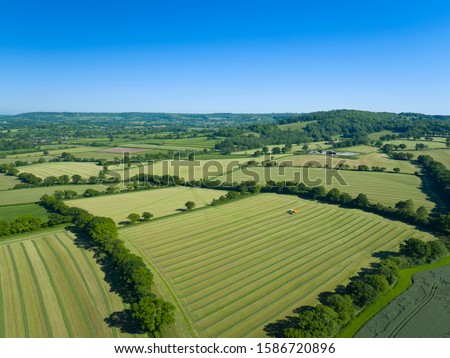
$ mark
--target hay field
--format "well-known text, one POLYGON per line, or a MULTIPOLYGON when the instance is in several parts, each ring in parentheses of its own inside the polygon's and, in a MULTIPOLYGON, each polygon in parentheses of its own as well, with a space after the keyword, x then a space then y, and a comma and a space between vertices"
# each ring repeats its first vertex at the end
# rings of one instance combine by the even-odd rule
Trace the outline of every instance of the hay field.
POLYGON ((448 168, 450 169, 450 149, 434 149, 436 150, 431 150, 417 151, 417 156, 422 155, 428 155, 432 157, 433 159, 442 163, 448 168))
POLYGON ((109 170, 113 170, 120 174, 122 178, 130 178, 140 173, 145 174, 162 176, 167 174, 172 175, 176 175, 188 181, 193 180, 199 180, 208 177, 211 179, 222 175, 239 167, 239 165, 253 159, 259 161, 262 159, 254 158, 226 158, 228 159, 204 160, 189 161, 187 160, 165 160, 156 162, 152 164, 146 164, 139 167, 133 166, 129 169, 123 169, 123 165, 113 165, 109 167, 109 170))
POLYGON ((191 324, 201 337, 264 337, 263 327, 268 323, 292 313, 293 309, 302 305, 316 303, 316 297, 321 292, 334 289, 338 284, 343 284, 362 267, 375 260, 370 254, 383 250, 393 250, 404 240, 412 236, 427 240, 433 238, 429 234, 417 231, 405 224, 387 220, 376 215, 303 200, 290 196, 271 194, 261 194, 239 201, 186 214, 167 217, 157 221, 120 229, 121 236, 134 251, 144 257, 157 275, 169 288, 164 295, 181 308, 179 314, 186 318, 185 325, 191 324), (301 213, 291 216, 285 212, 290 208, 299 208, 301 213))
POLYGON ((31 203, 38 202, 44 194, 53 194, 57 190, 71 190, 75 191, 79 194, 83 194, 86 189, 93 189, 99 191, 105 191, 106 187, 99 185, 66 185, 64 186, 60 186, 42 187, 19 189, 12 190, 0 191, 0 205, 10 205, 31 203))
POLYGON ((31 215, 39 218, 44 221, 48 221, 48 212, 41 206, 37 204, 23 204, 19 205, 15 204, 14 205, 0 206, 0 220, 10 221, 15 219, 20 216, 25 215, 31 215))
POLYGON ((389 158, 387 154, 376 152, 372 152, 374 153, 360 154, 357 159, 341 157, 333 157, 326 155, 312 154, 314 155, 292 155, 278 158, 277 163, 288 162, 292 162, 292 166, 303 166, 309 162, 314 164, 319 162, 323 166, 328 165, 334 168, 339 163, 345 164, 349 165, 351 169, 356 169, 358 165, 366 165, 370 168, 373 166, 385 167, 387 171, 393 171, 393 168, 399 168, 401 173, 408 173, 413 174, 414 172, 419 170, 419 168, 408 161, 396 160, 389 158))
POLYGON ((20 182, 17 178, 13 176, 9 176, 4 174, 0 174, 0 191, 5 190, 11 189, 12 188, 16 185, 20 183, 20 182))
POLYGON ((428 199, 427 195, 420 190, 421 182, 419 177, 413 175, 373 172, 365 172, 342 170, 340 171, 316 168, 296 168, 292 167, 268 168, 254 167, 256 168, 248 168, 246 173, 242 170, 238 170, 218 178, 225 182, 239 182, 243 180, 254 180, 262 184, 266 183, 268 180, 279 181, 290 181, 303 182, 310 186, 324 185, 327 190, 335 187, 354 196, 363 193, 367 195, 370 201, 375 203, 379 202, 384 204, 393 206, 397 201, 410 199, 414 201, 416 207, 423 206, 432 209, 435 205, 432 201, 428 199), (344 180, 341 184, 337 179, 338 175, 344 180))
POLYGON ((67 205, 85 209, 95 215, 110 217, 117 222, 127 221, 127 216, 131 213, 135 212, 141 215, 145 211, 152 213, 156 218, 178 213, 185 209, 185 203, 188 201, 193 201, 197 208, 210 204, 214 198, 218 198, 226 193, 225 191, 183 187, 172 187, 167 188, 104 196, 72 200, 66 202, 67 205))
POLYGON ((109 287, 103 280, 103 275, 89 252, 78 248, 74 245, 72 236, 68 232, 55 230, 42 234, 24 235, 20 238, 0 241, 0 261, 2 265, 0 272, 0 337, 132 337, 128 334, 123 334, 116 328, 110 328, 104 321, 111 313, 125 309, 120 297, 110 292, 109 287))
POLYGON ((31 173, 39 177, 43 178, 51 176, 57 176, 66 175, 70 176, 77 174, 83 178, 87 178, 91 176, 98 176, 100 171, 104 168, 95 164, 97 163, 73 162, 51 162, 49 163, 45 163, 33 165, 25 166, 18 167, 19 172, 22 173, 24 172, 31 173))

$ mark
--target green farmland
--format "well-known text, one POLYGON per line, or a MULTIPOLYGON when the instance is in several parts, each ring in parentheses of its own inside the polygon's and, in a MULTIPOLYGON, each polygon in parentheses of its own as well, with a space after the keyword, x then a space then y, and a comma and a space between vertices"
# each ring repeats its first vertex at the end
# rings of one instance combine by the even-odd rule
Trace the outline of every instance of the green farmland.
POLYGON ((51 176, 57 177, 63 175, 67 175, 70 177, 73 175, 78 174, 83 178, 87 178, 91 176, 98 176, 100 171, 104 168, 93 163, 75 162, 51 162, 49 163, 45 163, 27 166, 23 166, 18 168, 20 173, 27 172, 35 175, 39 177, 44 178, 51 176))
POLYGON ((13 176, 9 176, 4 174, 0 174, 0 191, 10 189, 14 187, 16 185, 20 183, 20 182, 17 178, 13 176))
POLYGON ((418 151, 416 156, 421 155, 428 155, 432 157, 433 159, 442 163, 448 168, 450 169, 450 149, 433 149, 435 150, 430 150, 418 151))
POLYGON ((178 213, 184 210, 186 201, 193 201, 197 208, 210 204, 212 200, 218 198, 226 193, 225 191, 183 187, 168 188, 143 191, 89 198, 66 201, 67 205, 81 208, 87 210, 95 215, 111 217, 117 222, 126 221, 129 214, 134 212, 140 214, 145 211, 150 212, 157 218, 178 213))
POLYGON ((78 193, 78 194, 82 194, 86 189, 93 189, 99 191, 105 191, 105 187, 100 185, 60 185, 56 186, 44 187, 29 188, 0 191, 0 206, 5 205, 9 205, 31 203, 38 202, 44 194, 53 194, 57 190, 63 191, 66 190, 72 190, 78 193))
POLYGON ((29 234, 9 239, 0 240, 0 261, 2 265, 0 272, 0 337, 131 337, 131 335, 123 334, 116 328, 110 328, 104 321, 112 312, 124 310, 121 299, 110 291, 103 279, 103 274, 93 259, 91 254, 75 246, 72 235, 62 230, 53 230, 43 234, 29 234))
POLYGON ((313 186, 322 185, 328 190, 334 187, 355 197, 360 193, 365 193, 371 202, 394 206, 397 201, 411 199, 417 207, 422 205, 430 209, 436 205, 420 190, 421 182, 418 176, 376 172, 344 171, 338 171, 316 168, 302 168, 286 167, 266 168, 256 167, 247 169, 251 173, 245 173, 240 169, 218 178, 225 182, 240 182, 243 180, 254 180, 261 184, 265 184, 268 180, 279 181, 300 181, 313 186), (334 175, 340 175, 343 180, 341 184, 334 175), (309 182, 305 179, 308 178, 309 182))
POLYGON ((309 163, 316 166, 319 164, 323 166, 328 165, 333 168, 339 164, 348 165, 350 169, 356 169, 360 165, 366 165, 370 168, 374 166, 383 167, 388 171, 392 172, 394 168, 399 168, 401 173, 406 173, 413 174, 414 172, 419 170, 418 167, 412 164, 408 161, 399 160, 395 160, 388 157, 386 154, 375 151, 370 153, 360 154, 355 155, 356 159, 353 156, 349 158, 343 157, 333 157, 326 155, 315 154, 307 155, 295 155, 285 156, 277 158, 277 162, 280 164, 284 162, 291 162, 290 166, 304 166, 309 163))
POLYGON ((403 240, 413 237, 429 240, 432 236, 399 222, 393 222, 372 214, 275 194, 260 194, 240 201, 181 215, 170 216, 157 221, 120 229, 121 236, 133 251, 143 256, 156 275, 161 294, 178 306, 176 329, 182 337, 189 331, 202 337, 264 337, 263 328, 266 324, 291 313, 296 307, 316 303, 317 295, 321 292, 334 289, 336 285, 343 284, 361 268, 376 260, 371 256, 374 252, 396 249, 403 240), (289 208, 299 208, 299 214, 291 216, 286 213, 289 208))
POLYGON ((0 219, 8 221, 16 218, 23 215, 30 215, 41 219, 47 221, 48 217, 48 213, 43 207, 36 204, 25 204, 19 205, 15 204, 15 205, 0 206, 0 219))

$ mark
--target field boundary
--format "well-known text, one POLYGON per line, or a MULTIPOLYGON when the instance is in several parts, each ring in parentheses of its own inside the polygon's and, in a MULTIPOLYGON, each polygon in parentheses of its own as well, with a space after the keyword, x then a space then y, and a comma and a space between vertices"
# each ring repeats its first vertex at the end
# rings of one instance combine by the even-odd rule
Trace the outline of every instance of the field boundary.
POLYGON ((193 338, 199 337, 199 334, 192 324, 184 307, 179 300, 177 296, 170 285, 167 281, 164 276, 146 256, 143 251, 124 235, 120 235, 126 240, 124 240, 134 251, 139 253, 139 255, 150 267, 152 271, 158 278, 162 285, 173 301, 171 303, 175 305, 178 311, 183 318, 184 324, 191 334, 193 338))
POLYGON ((357 334, 360 329, 373 317, 390 303, 395 298, 407 290, 412 285, 412 276, 416 273, 433 269, 448 265, 450 264, 450 256, 446 257, 446 258, 434 263, 419 266, 400 270, 399 278, 394 287, 379 297, 379 300, 375 303, 370 305, 344 327, 336 336, 338 338, 350 338, 357 334))

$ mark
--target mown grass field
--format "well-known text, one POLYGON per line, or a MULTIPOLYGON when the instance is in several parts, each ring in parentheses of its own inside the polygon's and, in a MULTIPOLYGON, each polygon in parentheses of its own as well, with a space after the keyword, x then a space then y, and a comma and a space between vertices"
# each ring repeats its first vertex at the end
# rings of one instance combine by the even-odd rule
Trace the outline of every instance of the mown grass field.
POLYGON ((0 206, 0 219, 3 220, 9 221, 23 215, 30 215, 41 218, 42 220, 47 221, 48 217, 48 213, 43 207, 36 204, 25 204, 19 205, 15 204, 15 205, 0 206))
POLYGON ((434 208, 435 204, 428 199, 427 195, 420 190, 421 182, 419 177, 412 175, 375 172, 366 172, 343 170, 339 171, 316 168, 296 168, 292 167, 268 168, 254 167, 245 172, 240 169, 218 178, 225 182, 240 182, 243 180, 254 180, 262 184, 266 183, 268 180, 279 181, 290 181, 303 182, 310 186, 322 185, 328 190, 334 187, 338 188, 342 192, 346 192, 353 196, 363 193, 366 194, 371 202, 375 203, 379 202, 383 204, 394 206, 397 201, 411 199, 415 203, 416 208, 422 205, 430 209, 434 208), (337 180, 337 174, 343 179, 342 184, 337 180))
POLYGON ((0 261, 2 265, 0 271, 0 337, 132 337, 128 334, 123 334, 116 328, 110 328, 104 321, 112 312, 124 310, 121 298, 111 292, 103 279, 103 274, 93 259, 91 253, 76 247, 70 234, 60 229, 45 233, 24 235, 19 238, 0 240, 0 261))
POLYGON ((83 194, 86 189, 93 189, 99 191, 105 191, 106 187, 99 185, 67 185, 63 186, 42 187, 19 189, 3 191, 0 191, 0 206, 5 205, 23 204, 30 203, 38 202, 44 194, 53 194, 57 190, 71 190, 75 191, 79 194, 83 194))
POLYGON ((117 222, 127 221, 127 216, 131 213, 137 213, 140 215, 145 211, 152 213, 154 218, 158 218, 169 215, 179 213, 185 209, 185 203, 188 201, 193 201, 197 208, 210 204, 214 198, 218 198, 226 193, 225 191, 183 187, 173 187, 169 188, 150 190, 90 198, 71 200, 66 202, 68 206, 73 206, 85 209, 95 215, 111 217, 117 222))
POLYGON ((156 162, 152 164, 145 164, 138 167, 133 165, 130 169, 123 169, 123 165, 111 166, 108 169, 115 171, 121 175, 124 179, 132 177, 140 173, 145 174, 162 176, 167 174, 172 175, 176 175, 188 181, 193 180, 197 180, 208 177, 211 179, 238 168, 240 164, 253 159, 260 161, 263 159, 235 157, 237 158, 199 160, 194 161, 182 160, 165 160, 156 162))
POLYGON ((25 166, 18 167, 19 172, 22 173, 24 172, 31 173, 39 177, 43 178, 51 176, 56 176, 67 175, 70 177, 73 175, 78 174, 83 178, 87 178, 91 176, 98 176, 100 171, 104 168, 95 164, 97 163, 73 162, 52 162, 50 163, 45 163, 33 165, 25 166))
POLYGON ((179 306, 178 328, 183 331, 182 325, 191 325, 200 337, 264 337, 263 327, 268 323, 292 314, 292 310, 300 306, 316 303, 317 295, 321 292, 334 289, 338 284, 343 284, 362 267, 376 260, 371 256, 373 252, 396 249, 403 240, 412 237, 417 237, 425 240, 432 239, 431 235, 417 231, 403 223, 390 221, 372 214, 299 199, 295 197, 272 194, 261 194, 239 201, 186 214, 167 217, 157 221, 120 229, 121 236, 134 251, 144 257, 157 275, 163 295, 179 306), (299 208, 299 214, 291 216, 286 213, 289 208, 299 208))
POLYGON ((203 137, 199 136, 200 137, 192 138, 168 139, 155 138, 150 141, 149 142, 164 146, 170 146, 176 148, 189 147, 210 149, 214 148, 215 144, 221 140, 219 139, 208 139, 207 137, 203 137))
POLYGON ((417 144, 424 144, 428 146, 428 148, 433 149, 446 148, 445 143, 445 138, 439 137, 435 137, 434 136, 433 141, 419 140, 415 140, 399 139, 383 142, 386 144, 398 145, 403 143, 407 146, 406 150, 415 150, 416 143, 417 144))
POLYGON ((287 131, 288 130, 297 130, 305 128, 308 124, 316 122, 317 121, 305 121, 303 122, 298 122, 285 124, 279 125, 278 126, 279 129, 287 131))
POLYGON ((0 174, 0 191, 3 190, 7 190, 12 188, 16 185, 20 183, 20 182, 17 178, 13 176, 9 176, 4 174, 0 174))
MULTIPOLYGON (((315 150, 320 149, 324 150, 333 147, 325 141, 321 141, 323 142, 317 142, 307 143, 309 148, 309 150, 315 150)), ((252 155, 255 151, 260 150, 261 152, 262 148, 257 148, 259 149, 252 149, 240 151, 233 152, 233 154, 245 154, 252 155)), ((304 144, 299 144, 301 145, 293 145, 291 151, 292 152, 302 150, 302 148, 304 144)), ((267 147, 270 150, 275 147, 283 148, 286 145, 283 143, 275 145, 267 145, 267 147)), ((279 155, 275 155, 276 158, 279 155)))
POLYGON ((373 140, 377 140, 380 139, 381 136, 389 134, 394 134, 394 132, 387 130, 385 130, 383 131, 371 133, 368 135, 369 139, 373 140))
POLYGON ((427 155, 431 156, 433 159, 442 163, 448 168, 450 169, 450 149, 436 149, 434 150, 429 150, 419 151, 417 152, 417 156, 422 155, 427 155))
POLYGON ((412 164, 408 161, 390 159, 386 154, 374 151, 373 153, 359 154, 357 159, 342 157, 333 157, 325 155, 314 154, 310 155, 292 155, 278 158, 277 161, 279 163, 292 161, 292 166, 303 166, 308 163, 314 164, 319 163, 323 166, 328 165, 331 167, 335 167, 339 163, 350 165, 350 169, 356 169, 358 165, 366 165, 370 168, 373 166, 385 167, 387 171, 393 171, 394 168, 399 168, 402 173, 413 173, 419 170, 418 167, 412 164))

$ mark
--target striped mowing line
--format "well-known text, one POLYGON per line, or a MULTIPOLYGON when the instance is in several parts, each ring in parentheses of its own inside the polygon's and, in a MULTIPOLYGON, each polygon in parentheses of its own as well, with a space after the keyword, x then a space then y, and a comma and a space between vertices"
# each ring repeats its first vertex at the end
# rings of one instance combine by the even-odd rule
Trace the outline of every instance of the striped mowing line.
MULTIPOLYGON (((319 263, 326 260, 321 260, 321 257, 326 256, 324 257, 330 256, 326 261, 333 259, 334 261, 341 251, 337 249, 353 240, 350 237, 348 241, 335 246, 324 254, 318 255, 316 253, 304 256, 305 259, 299 266, 298 261, 299 257, 291 256, 289 259, 284 256, 278 256, 274 258, 276 260, 269 261, 271 264, 259 270, 257 270, 250 275, 246 276, 245 285, 240 284, 243 281, 237 281, 228 287, 227 294, 215 301, 211 301, 211 296, 206 297, 204 301, 209 301, 208 305, 212 304, 216 306, 222 301, 225 305, 230 305, 230 296, 233 296, 233 291, 230 286, 238 284, 239 286, 233 290, 237 292, 244 289, 248 292, 245 296, 255 294, 253 293, 259 289, 250 290, 251 285, 256 284, 262 281, 271 282, 281 282, 277 280, 282 278, 288 272, 293 272, 293 270, 299 272, 302 267, 310 263, 312 267, 317 267, 317 260, 319 263), (248 280, 252 277, 254 278, 250 281, 248 280), (333 253, 338 250, 337 254, 333 253)), ((322 246, 323 248, 327 248, 329 245, 328 243, 322 246)), ((344 253, 348 255, 348 250, 344 253)), ((355 244, 353 248, 358 247, 355 244)), ((319 249, 318 252, 322 252, 319 249)))
MULTIPOLYGON (((92 324, 96 326, 94 332, 94 337, 98 336, 100 332, 108 333, 107 327, 102 318, 106 312, 100 312, 100 309, 103 308, 103 303, 106 305, 110 303, 99 299, 98 294, 96 299, 93 292, 98 293, 99 289, 98 286, 89 283, 86 277, 88 273, 89 264, 85 261, 85 257, 77 252, 77 260, 75 257, 73 251, 69 249, 62 239, 56 236, 56 240, 59 244, 64 249, 66 254, 69 256, 72 263, 72 267, 77 271, 78 275, 77 275, 82 281, 89 299, 88 303, 83 305, 85 307, 90 306, 94 309, 97 314, 96 317, 90 314, 88 318, 92 324)), ((94 278, 94 282, 98 283, 97 282, 94 278)), ((67 236, 64 238, 67 240, 67 236)))
POLYGON ((11 263, 16 281, 20 304, 20 309, 22 316, 22 320, 24 331, 24 336, 26 337, 30 337, 29 323, 28 323, 26 307, 25 306, 23 289, 18 270, 13 251, 12 250, 11 246, 10 244, 7 248, 11 259, 11 263))
MULTIPOLYGON (((265 273, 261 271, 258 266, 263 266, 264 269, 272 271, 272 267, 278 267, 277 265, 281 262, 287 263, 286 262, 285 256, 288 255, 292 257, 297 254, 306 255, 303 257, 308 257, 311 255, 315 255, 317 249, 316 246, 323 244, 319 248, 327 247, 330 242, 334 240, 334 233, 324 238, 321 236, 319 242, 315 244, 309 243, 310 245, 307 250, 303 250, 303 245, 299 245, 296 247, 286 247, 286 242, 280 242, 272 246, 273 250, 266 253, 260 254, 253 256, 247 257, 248 261, 244 259, 242 264, 246 267, 242 267, 237 262, 233 272, 225 272, 224 281, 217 282, 218 285, 226 284, 224 283, 236 274, 238 277, 236 281, 239 283, 243 282, 238 278, 248 270, 254 270, 261 275, 265 275, 265 273), (248 263, 258 262, 259 263, 253 266, 248 263)), ((207 275, 210 271, 215 280, 220 279, 219 274, 215 275, 213 271, 208 270, 206 273, 207 275)), ((202 290, 200 289, 195 290, 195 287, 193 287, 196 293, 201 295, 202 290)), ((199 277, 200 282, 204 282, 207 278, 199 277)), ((208 289, 210 289, 215 285, 208 285, 208 289)))
MULTIPOLYGON (((53 272, 58 272, 60 268, 56 267, 52 270, 47 262, 44 257, 45 257, 40 249, 38 244, 34 241, 31 241, 34 247, 35 251, 41 262, 45 270, 51 287, 59 308, 62 316, 62 322, 58 320, 57 325, 58 329, 55 329, 55 333, 56 333, 62 337, 74 337, 74 329, 70 323, 69 317, 67 313, 71 307, 66 307, 68 306, 64 302, 61 285, 62 282, 58 282, 55 278, 53 272), (67 331, 67 335, 64 335, 61 329, 61 322, 67 331)), ((54 312, 52 309, 52 317, 54 312)))
MULTIPOLYGON (((151 248, 151 251, 157 253, 158 257, 171 256, 172 252, 171 248, 175 243, 180 251, 186 247, 197 253, 199 248, 207 247, 211 249, 216 245, 220 245, 221 242, 234 239, 237 232, 237 228, 239 228, 239 234, 254 231, 256 226, 260 230, 264 230, 267 221, 267 217, 258 215, 249 216, 244 214, 239 216, 239 219, 229 218, 220 218, 223 220, 214 220, 212 225, 208 225, 208 227, 199 229, 197 223, 192 223, 194 231, 190 225, 183 226, 183 234, 167 240, 160 239, 154 243, 152 239, 147 246, 151 248), (202 238, 206 236, 218 239, 215 243, 207 242, 202 238), (159 244, 155 244, 161 241, 163 241, 159 244), (251 223, 248 222, 251 218, 251 223)), ((309 209, 306 214, 298 217, 304 220, 314 216, 314 213, 318 217, 325 217, 330 212, 324 207, 315 213, 309 209)), ((273 219, 282 220, 291 220, 292 223, 292 218, 286 213, 286 209, 280 209, 279 214, 273 219)), ((216 217, 217 213, 209 209, 211 217, 216 217)), ((144 250, 148 247, 145 245, 141 245, 144 250)), ((244 210, 244 208, 239 208, 239 210, 244 210)), ((154 227, 155 230, 160 227, 154 227)))
MULTIPOLYGON (((85 330, 83 326, 86 325, 91 337, 95 337, 96 330, 90 317, 92 317, 95 311, 93 312, 94 307, 89 307, 89 305, 85 305, 85 300, 81 300, 81 294, 85 295, 87 290, 86 287, 79 282, 80 278, 72 271, 70 271, 70 265, 67 264, 67 259, 61 251, 61 248, 56 247, 56 240, 45 240, 42 249, 50 253, 55 257, 56 261, 59 265, 59 270, 63 275, 69 289, 66 292, 66 297, 68 298, 74 297, 81 314, 84 319, 83 325, 81 323, 79 319, 80 318, 78 314, 71 320, 80 330, 77 329, 76 337, 81 337, 81 334, 84 334, 85 330), (86 313, 89 309, 90 314, 86 313)), ((76 305, 72 304, 69 313, 74 312, 76 305)))
MULTIPOLYGON (((6 282, 6 275, 2 274, 2 271, 0 271, 0 337, 4 337, 6 336, 5 323, 5 316, 4 311, 5 313, 4 293, 7 289, 6 282)), ((3 249, 4 248, 0 247, 0 262, 1 262, 5 265, 6 260, 3 256, 3 249)))
POLYGON ((31 261, 27 251, 23 243, 21 243, 21 247, 23 251, 25 259, 27 262, 33 282, 36 288, 37 296, 36 300, 39 302, 39 306, 41 307, 42 311, 43 320, 45 324, 46 332, 46 337, 53 337, 52 327, 49 318, 47 310, 47 306, 48 302, 44 300, 40 285, 38 283, 38 278, 35 271, 33 263, 31 261))
MULTIPOLYGON (((98 292, 100 293, 101 297, 100 301, 104 302, 106 307, 106 312, 99 312, 99 314, 110 314, 114 312, 112 306, 111 293, 107 292, 106 289, 107 284, 100 279, 100 271, 96 267, 93 258, 88 256, 86 250, 82 248, 77 248, 80 252, 84 259, 84 262, 88 264, 81 274, 86 275, 90 272, 90 276, 93 277, 96 283, 96 287, 98 287, 98 292)), ((115 338, 119 337, 119 330, 115 327, 109 327, 115 338)), ((64 233, 69 241, 73 244, 73 240, 66 231, 64 233)), ((97 299, 91 297, 93 305, 97 306, 97 299)), ((63 242, 62 239, 58 239, 63 246, 69 251, 71 251, 67 247, 63 242)), ((75 264, 76 260, 74 257, 72 259, 75 264)))
MULTIPOLYGON (((265 284, 265 290, 261 291, 261 286, 254 288, 258 293, 257 295, 253 294, 251 298, 250 302, 242 301, 242 298, 248 296, 248 294, 240 297, 229 304, 228 305, 227 310, 232 310, 233 313, 223 312, 226 310, 218 310, 199 321, 199 323, 208 326, 210 330, 214 325, 219 325, 220 321, 226 318, 229 319, 235 316, 237 317, 243 313, 239 312, 244 309, 249 312, 257 312, 257 310, 251 308, 254 306, 258 306, 260 299, 265 298, 272 293, 272 287, 266 285, 272 282, 276 282, 284 275, 282 274, 270 280, 267 278, 267 284, 265 284)), ((325 266, 321 271, 317 272, 316 271, 310 272, 310 276, 317 278, 323 275, 330 277, 327 272, 334 271, 333 265, 340 262, 342 257, 348 256, 348 252, 341 252, 334 256, 331 251, 327 256, 331 256, 328 261, 329 265, 325 266)), ((307 282, 312 278, 303 276, 291 282, 287 280, 289 285, 298 286, 294 281, 307 282)), ((352 252, 361 250, 361 243, 368 241, 370 246, 371 242, 370 237, 352 248, 352 252)), ((288 288, 288 292, 292 291, 288 288)), ((251 285, 246 288, 251 288, 251 285)), ((284 288, 279 290, 284 291, 284 288)))
MULTIPOLYGON (((230 252, 227 258, 233 258, 232 262, 226 261, 232 270, 241 273, 243 273, 241 265, 258 260, 265 262, 263 259, 268 255, 271 256, 278 256, 287 253, 295 252, 292 250, 303 250, 303 246, 307 245, 311 251, 313 249, 310 241, 308 244, 298 244, 299 240, 297 237, 290 236, 290 239, 283 239, 276 241, 267 240, 272 237, 275 238, 279 236, 282 237, 283 231, 278 230, 278 232, 272 234, 264 237, 264 248, 267 250, 261 250, 261 246, 251 247, 241 256, 241 252, 237 249, 238 252, 230 252)), ((223 271, 216 274, 214 272, 217 267, 209 267, 207 266, 202 269, 207 274, 212 274, 216 279, 220 279, 220 274, 229 275, 229 270, 223 270, 226 266, 220 264, 220 260, 216 261, 214 266, 218 266, 223 271)), ((198 273, 190 271, 184 275, 188 277, 176 276, 176 279, 183 278, 188 281, 190 276, 197 280, 203 281, 202 273, 198 274, 198 273)), ((206 262, 202 259, 200 263, 206 262)), ((322 234, 321 239, 325 238, 322 234)), ((191 285, 188 287, 196 288, 191 285)), ((330 234, 334 235, 334 231, 330 234)), ((284 231, 289 230, 289 228, 284 230, 284 231)), ((323 235, 327 234, 325 231, 323 235)))
MULTIPOLYGON (((217 251, 217 249, 222 250, 225 245, 228 249, 232 245, 238 245, 244 249, 244 242, 249 240, 250 235, 255 236, 258 234, 280 229, 276 226, 269 230, 262 225, 267 221, 267 217, 249 224, 247 216, 243 221, 244 228, 237 226, 231 229, 228 229, 231 225, 227 223, 213 228, 203 235, 192 233, 192 238, 186 240, 186 236, 177 237, 172 241, 170 245, 176 245, 177 251, 181 252, 185 255, 194 254, 192 259, 197 261, 200 253, 205 249, 209 252, 217 251), (245 238, 241 241, 236 243, 236 234, 245 238), (198 236, 198 240, 194 239, 198 236), (189 250, 184 250, 185 247, 189 250)), ((159 263, 171 266, 171 261, 178 261, 179 266, 172 268, 172 270, 186 266, 190 263, 184 260, 180 262, 179 257, 173 257, 173 250, 165 254, 158 250, 151 248, 151 252, 158 257, 159 263), (168 255, 168 259, 163 258, 168 255)), ((304 217, 289 217, 294 226, 300 219, 303 223, 304 217)), ((325 210, 318 212, 318 217, 326 216, 327 214, 330 218, 330 214, 325 210)), ((332 213, 333 219, 340 214, 332 213)), ((279 223, 281 227, 285 221, 279 223)))
POLYGON ((43 304, 39 299, 38 288, 31 272, 31 268, 26 257, 26 251, 24 248, 22 243, 12 245, 11 249, 13 250, 17 266, 21 270, 19 271, 20 279, 20 283, 22 287, 23 293, 22 299, 27 310, 27 320, 29 328, 29 333, 28 337, 32 337, 36 338, 41 337, 48 337, 47 323, 45 320, 44 312, 42 308, 43 304))

